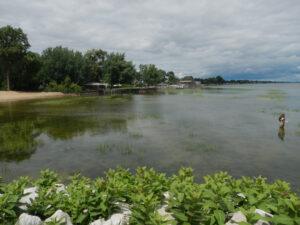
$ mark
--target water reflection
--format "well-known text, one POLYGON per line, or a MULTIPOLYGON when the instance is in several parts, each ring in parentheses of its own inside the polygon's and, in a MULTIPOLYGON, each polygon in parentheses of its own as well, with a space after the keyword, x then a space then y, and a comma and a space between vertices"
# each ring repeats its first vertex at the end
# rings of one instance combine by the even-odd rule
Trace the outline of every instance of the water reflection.
POLYGON ((82 135, 86 132, 88 132, 92 135, 109 133, 111 131, 127 132, 127 120, 123 119, 105 118, 95 118, 87 117, 89 118, 66 116, 55 116, 51 117, 37 117, 37 119, 26 119, 15 122, 8 122, 0 124, 0 161, 13 162, 11 161, 19 162, 30 158, 35 152, 37 148, 44 143, 38 137, 43 133, 45 134, 53 140, 62 140, 64 141, 82 135))
POLYGON ((279 128, 278 135, 279 139, 283 141, 284 141, 285 135, 285 131, 283 127, 281 128, 279 128))
POLYGON ((31 156, 36 150, 37 146, 43 144, 36 138, 40 135, 40 131, 35 128, 36 121, 25 120, 25 121, 8 122, 0 125, 1 126, 0 133, 0 161, 4 161, 9 162, 14 161, 18 162, 31 157, 31 156))

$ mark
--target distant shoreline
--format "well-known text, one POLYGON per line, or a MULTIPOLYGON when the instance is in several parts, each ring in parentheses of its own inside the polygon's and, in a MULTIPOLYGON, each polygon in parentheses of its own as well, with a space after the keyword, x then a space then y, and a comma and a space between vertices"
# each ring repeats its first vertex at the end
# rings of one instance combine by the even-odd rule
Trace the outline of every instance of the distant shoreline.
POLYGON ((12 91, 0 91, 0 103, 15 101, 25 100, 38 99, 42 98, 57 97, 63 96, 67 95, 60 92, 30 92, 12 91))

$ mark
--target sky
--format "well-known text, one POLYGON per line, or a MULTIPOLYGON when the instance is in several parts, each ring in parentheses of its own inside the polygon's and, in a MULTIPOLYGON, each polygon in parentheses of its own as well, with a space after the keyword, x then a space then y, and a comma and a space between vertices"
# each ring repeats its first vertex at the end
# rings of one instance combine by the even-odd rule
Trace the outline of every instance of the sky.
POLYGON ((101 49, 111 52, 121 52, 126 54, 126 59, 132 61, 138 68, 138 64, 154 64, 159 68, 169 71, 174 71, 177 76, 182 77, 186 75, 203 78, 220 75, 226 79, 240 79, 286 81, 300 81, 300 0, 136 0, 0 0, 0 27, 8 25, 21 28, 26 33, 31 46, 30 51, 42 53, 48 47, 62 46, 85 53, 89 48, 101 49))

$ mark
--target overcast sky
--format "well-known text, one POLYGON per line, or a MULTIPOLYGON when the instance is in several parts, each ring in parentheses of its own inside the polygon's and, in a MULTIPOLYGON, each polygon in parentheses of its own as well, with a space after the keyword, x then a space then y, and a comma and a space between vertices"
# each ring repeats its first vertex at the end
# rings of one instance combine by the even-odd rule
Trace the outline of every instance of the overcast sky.
POLYGON ((59 45, 84 52, 89 49, 98 48, 109 51, 125 52, 127 60, 131 60, 135 65, 144 64, 154 64, 158 67, 167 71, 173 70, 178 76, 191 75, 198 77, 204 77, 220 75, 227 79, 252 79, 300 81, 300 0, 137 0, 0 0, 0 27, 8 25, 15 27, 21 27, 28 36, 32 51, 40 53, 48 47, 54 47, 59 45))

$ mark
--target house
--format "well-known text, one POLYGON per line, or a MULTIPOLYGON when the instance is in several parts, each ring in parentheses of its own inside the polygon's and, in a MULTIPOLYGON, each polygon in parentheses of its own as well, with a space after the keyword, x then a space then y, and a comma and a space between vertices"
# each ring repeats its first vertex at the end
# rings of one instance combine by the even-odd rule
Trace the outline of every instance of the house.
POLYGON ((182 80, 180 81, 179 82, 181 86, 182 84, 183 88, 199 88, 201 84, 201 83, 200 81, 188 80, 182 80))

